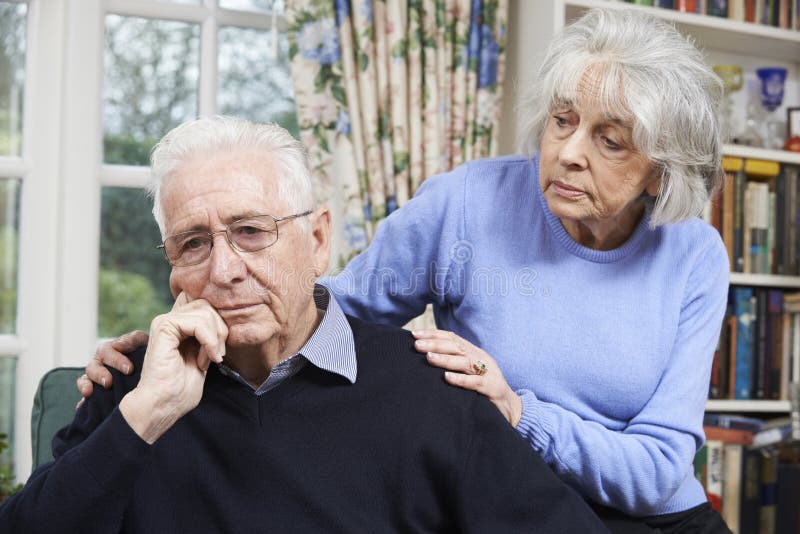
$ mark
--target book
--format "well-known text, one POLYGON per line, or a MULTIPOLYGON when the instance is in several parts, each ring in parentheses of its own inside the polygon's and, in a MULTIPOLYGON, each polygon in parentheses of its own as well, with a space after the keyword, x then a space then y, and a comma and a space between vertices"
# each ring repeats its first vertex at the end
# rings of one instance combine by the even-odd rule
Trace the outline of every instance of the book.
POLYGON ((800 465, 796 464, 779 463, 777 470, 777 507, 775 532, 782 534, 792 534, 800 532, 800 507, 797 503, 800 492, 800 465))
POLYGON ((695 477, 701 484, 705 490, 707 475, 707 448, 705 444, 697 451, 693 464, 695 477))
POLYGON ((722 17, 728 17, 728 0, 707 0, 706 12, 708 15, 722 17))
POLYGON ((721 428, 725 428, 743 430, 754 433, 760 431, 763 427, 764 423, 762 419, 735 414, 705 413, 703 421, 704 426, 712 426, 721 428))
POLYGON ((725 179, 725 185, 722 194, 722 213, 721 232, 724 244, 728 254, 730 265, 730 270, 734 271, 734 223, 735 173, 730 172, 726 172, 725 179))
POLYGON ((741 455, 741 485, 739 497, 739 528, 735 531, 742 534, 747 533, 758 534, 759 528, 761 501, 761 463, 762 455, 760 450, 749 450, 742 448, 741 455))
POLYGON ((728 0, 728 16, 729 20, 744 22, 745 18, 745 0, 728 0))
POLYGON ((744 272, 744 258, 745 254, 744 243, 744 200, 746 185, 746 179, 744 174, 740 171, 734 175, 734 200, 733 227, 734 271, 739 272, 744 272))
POLYGON ((735 443, 725 443, 723 447, 722 508, 722 517, 732 532, 740 532, 740 517, 743 488, 742 471, 742 466, 743 446, 735 443))
POLYGON ((721 514, 723 509, 723 502, 722 498, 723 490, 723 471, 724 445, 722 441, 710 440, 706 442, 707 454, 706 484, 705 485, 707 498, 713 509, 721 514))
POLYGON ((784 334, 783 291, 770 289, 767 298, 768 307, 767 311, 768 333, 768 360, 766 382, 766 398, 776 400, 780 398, 784 347, 784 334))
POLYGON ((728 363, 729 369, 728 382, 729 390, 727 398, 731 399, 735 399, 736 378, 736 351, 738 340, 738 319, 734 313, 729 319, 729 354, 728 363))
POLYGON ((753 341, 753 331, 755 315, 754 307, 751 302, 753 298, 753 289, 748 287, 734 287, 731 291, 733 296, 734 308, 734 313, 737 319, 736 336, 735 391, 734 398, 747 400, 751 399, 753 341))
POLYGON ((790 418, 781 417, 767 422, 762 430, 752 435, 751 447, 756 448, 760 448, 779 444, 791 438, 792 434, 792 427, 790 418))
POLYGON ((704 431, 707 440, 714 440, 726 443, 731 443, 743 445, 749 445, 753 443, 754 437, 754 433, 750 431, 739 429, 726 428, 704 425, 704 431))
POLYGON ((776 534, 777 492, 777 484, 778 454, 773 450, 761 451, 761 471, 760 475, 761 485, 760 494, 761 504, 759 512, 759 522, 758 529, 753 531, 759 534, 776 534))
POLYGON ((769 362, 768 355, 767 339, 768 335, 768 318, 767 313, 768 307, 767 298, 768 294, 766 289, 758 288, 754 291, 756 302, 756 309, 755 332, 753 364, 751 394, 752 398, 759 399, 766 399, 766 376, 769 362))

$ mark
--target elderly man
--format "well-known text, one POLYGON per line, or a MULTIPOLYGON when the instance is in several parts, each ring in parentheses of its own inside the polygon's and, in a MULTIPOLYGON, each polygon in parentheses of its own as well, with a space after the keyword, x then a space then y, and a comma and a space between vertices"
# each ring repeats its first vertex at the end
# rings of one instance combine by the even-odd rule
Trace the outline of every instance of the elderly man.
POLYGON ((132 355, 136 373, 113 375, 113 389, 96 391, 54 441, 55 461, 34 472, 23 490, 0 508, 0 531, 7 532, 370 532, 591 532, 604 530, 583 501, 547 468, 484 397, 448 386, 414 349, 412 335, 402 330, 369 324, 345 315, 327 291, 314 283, 327 267, 329 251, 329 211, 314 207, 310 176, 302 147, 281 128, 215 116, 174 128, 157 146, 152 155, 154 214, 165 237, 162 246, 171 266, 170 286, 176 299, 171 312, 153 319, 148 347, 132 355))

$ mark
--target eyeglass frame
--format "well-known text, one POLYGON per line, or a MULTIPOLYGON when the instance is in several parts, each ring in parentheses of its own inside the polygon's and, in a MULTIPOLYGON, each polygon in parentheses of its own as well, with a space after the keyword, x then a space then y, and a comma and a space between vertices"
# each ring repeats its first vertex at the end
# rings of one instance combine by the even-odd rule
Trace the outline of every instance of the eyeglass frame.
POLYGON ((190 267, 198 265, 210 258, 214 245, 214 236, 221 233, 224 234, 227 242, 234 250, 240 253, 255 253, 273 246, 279 240, 279 225, 278 223, 310 215, 315 210, 311 209, 304 212, 277 218, 269 214, 262 214, 245 217, 237 219, 226 225, 224 229, 213 231, 191 230, 186 232, 182 232, 168 236, 158 245, 156 245, 155 249, 162 249, 165 257, 170 265, 174 267, 190 267), (259 218, 260 217, 270 217, 275 223, 275 240, 270 244, 258 249, 252 250, 242 250, 231 238, 229 233, 231 226, 243 221, 259 218), (197 234, 210 237, 209 242, 208 255, 198 262, 181 265, 175 265, 168 255, 165 246, 166 241, 173 238, 188 234, 197 234))

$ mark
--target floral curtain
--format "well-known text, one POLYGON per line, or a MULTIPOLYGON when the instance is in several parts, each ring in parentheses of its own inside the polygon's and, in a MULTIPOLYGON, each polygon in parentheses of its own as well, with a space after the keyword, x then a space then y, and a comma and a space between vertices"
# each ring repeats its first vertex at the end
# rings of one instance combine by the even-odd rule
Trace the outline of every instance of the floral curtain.
POLYGON ((331 206, 333 214, 335 266, 341 267, 366 246, 381 220, 411 197, 424 178, 450 169, 470 159, 496 155, 506 35, 507 0, 287 0, 286 13, 293 81, 302 141, 308 149, 317 182, 317 199, 331 206))

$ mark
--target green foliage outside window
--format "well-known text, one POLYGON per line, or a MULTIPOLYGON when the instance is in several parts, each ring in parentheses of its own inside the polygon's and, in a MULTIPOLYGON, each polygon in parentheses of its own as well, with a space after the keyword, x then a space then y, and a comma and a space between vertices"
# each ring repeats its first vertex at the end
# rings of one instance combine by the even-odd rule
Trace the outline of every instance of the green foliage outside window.
POLYGON ((148 331, 152 318, 169 310, 169 305, 157 294, 149 280, 144 276, 139 274, 108 269, 101 269, 99 275, 99 307, 100 311, 98 328, 100 337, 113 337, 137 329, 148 331))
MULTIPOLYGON (((17 484, 15 481, 15 477, 11 466, 5 463, 0 466, 0 503, 22 488, 22 484, 17 484)), ((9 446, 6 434, 0 432, 0 456, 9 446)))
POLYGON ((13 333, 16 324, 17 272, 17 233, 15 228, 5 225, 0 225, 0 255, 2 255, 2 264, 0 264, 0 333, 13 333))

